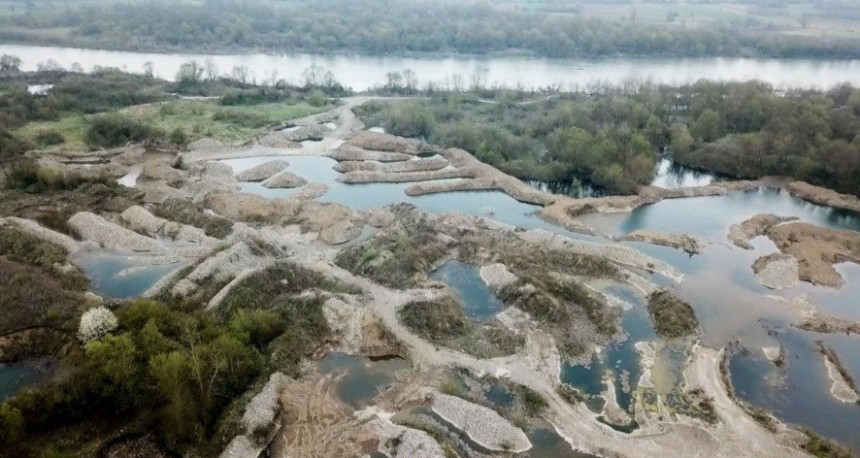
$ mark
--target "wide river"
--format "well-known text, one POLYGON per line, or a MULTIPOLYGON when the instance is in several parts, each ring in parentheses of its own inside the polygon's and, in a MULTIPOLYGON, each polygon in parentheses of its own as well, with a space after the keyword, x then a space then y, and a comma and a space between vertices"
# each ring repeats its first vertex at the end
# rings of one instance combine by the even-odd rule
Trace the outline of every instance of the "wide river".
POLYGON ((486 85, 531 88, 554 86, 564 89, 584 88, 591 83, 600 82, 619 84, 631 79, 648 80, 658 83, 688 83, 703 79, 730 81, 763 80, 779 88, 828 88, 845 81, 860 86, 860 60, 813 60, 722 58, 687 58, 641 59, 623 58, 601 59, 559 59, 512 57, 462 57, 416 58, 347 55, 329 56, 296 53, 280 55, 259 54, 223 55, 179 54, 162 54, 19 45, 0 45, 0 54, 12 54, 22 58, 22 70, 35 70, 39 64, 52 60, 68 69, 76 62, 88 71, 94 66, 119 67, 131 72, 142 72, 146 62, 153 62, 155 75, 173 80, 180 65, 191 60, 202 62, 211 57, 220 73, 229 73, 235 67, 244 66, 258 82, 270 81, 273 75, 292 83, 303 83, 303 71, 314 63, 331 72, 340 83, 359 92, 383 84, 387 73, 412 69, 421 85, 430 82, 451 86, 456 74, 465 86, 470 85, 474 76, 479 74, 486 85))

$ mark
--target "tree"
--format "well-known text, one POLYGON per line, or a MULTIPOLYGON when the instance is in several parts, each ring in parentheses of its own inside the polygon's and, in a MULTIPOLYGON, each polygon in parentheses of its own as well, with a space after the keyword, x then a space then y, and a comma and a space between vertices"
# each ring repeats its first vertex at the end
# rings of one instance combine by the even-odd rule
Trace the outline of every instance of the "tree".
POLYGON ((218 69, 214 59, 210 58, 205 59, 204 63, 206 76, 209 81, 215 81, 218 77, 218 69))
POLYGON ((84 69, 80 63, 75 62, 71 65, 70 70, 71 72, 76 73, 84 73, 84 69))
POLYGON ((705 142, 711 142, 716 140, 720 135, 720 115, 713 110, 708 108, 702 112, 690 127, 690 131, 693 136, 700 141, 705 142))
POLYGON ((246 66, 234 66, 231 72, 232 79, 240 83, 245 84, 248 78, 249 70, 246 66))
POLYGON ((154 78, 154 63, 150 61, 148 61, 143 64, 144 75, 150 78, 154 78))
POLYGON ((48 59, 47 61, 38 63, 37 66, 37 70, 41 72, 59 71, 63 70, 62 66, 54 59, 48 59))
POLYGON ((192 61, 182 64, 176 76, 176 80, 182 85, 196 85, 200 83, 205 70, 196 60, 192 60, 192 61))
POLYGON ((82 315, 79 326, 78 337, 82 342, 86 343, 101 339, 109 333, 116 329, 118 325, 118 321, 115 315, 106 307, 100 306, 88 310, 82 315))
POLYGON ((0 71, 18 71, 22 63, 21 59, 17 56, 6 54, 0 56, 0 71))

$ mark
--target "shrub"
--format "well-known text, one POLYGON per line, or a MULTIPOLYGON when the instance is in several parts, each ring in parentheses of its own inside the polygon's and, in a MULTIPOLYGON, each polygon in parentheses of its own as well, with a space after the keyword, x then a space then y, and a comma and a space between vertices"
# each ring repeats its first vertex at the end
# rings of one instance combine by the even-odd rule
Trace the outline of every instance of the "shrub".
POLYGON ((120 146, 130 143, 146 143, 158 141, 164 138, 163 132, 156 128, 120 114, 109 114, 95 117, 91 122, 85 136, 86 143, 92 147, 113 147, 120 146))
POLYGON ((651 294, 648 299, 648 309, 652 317, 654 324, 655 331, 661 336, 669 338, 679 337, 694 334, 698 326, 698 322, 694 311, 690 305, 669 291, 661 290, 651 294))
POLYGON ((35 140, 38 145, 43 147, 61 144, 65 142, 65 138, 60 132, 55 129, 48 129, 39 132, 36 136, 35 140))
POLYGON ((35 161, 28 159, 14 161, 11 166, 6 169, 6 186, 10 189, 26 189, 34 185, 39 181, 38 176, 39 168, 35 161))
POLYGON ((171 133, 169 138, 170 142, 184 148, 188 144, 189 140, 188 136, 183 128, 177 127, 171 133))
POLYGON ((87 343, 99 340, 114 330, 118 327, 118 321, 115 315, 105 307, 99 306, 88 310, 82 315, 78 332, 78 337, 82 342, 87 343))
POLYGON ((307 98, 308 103, 316 107, 320 107, 325 105, 328 103, 328 99, 322 91, 318 90, 313 90, 307 98))

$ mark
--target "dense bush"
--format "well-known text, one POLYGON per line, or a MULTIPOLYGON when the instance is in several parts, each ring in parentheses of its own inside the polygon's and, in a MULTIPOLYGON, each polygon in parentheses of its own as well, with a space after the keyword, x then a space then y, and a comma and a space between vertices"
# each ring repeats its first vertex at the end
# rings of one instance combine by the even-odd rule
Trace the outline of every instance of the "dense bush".
POLYGON ((55 129, 48 129, 39 132, 35 138, 35 142, 39 145, 43 147, 57 145, 61 144, 65 142, 65 138, 60 132, 55 129))
POLYGON ((113 147, 120 146, 130 143, 150 143, 162 140, 165 136, 163 132, 154 127, 120 114, 112 114, 100 115, 92 119, 86 132, 85 139, 88 145, 92 147, 113 147))
POLYGON ((691 306, 673 293, 663 290, 652 293, 648 298, 648 309, 651 315, 655 331, 662 337, 671 338, 680 337, 695 334, 698 326, 698 321, 691 306))
POLYGON ((367 125, 384 125, 398 134, 427 135, 431 142, 467 149, 478 158, 520 178, 570 182, 575 178, 605 187, 617 193, 630 193, 651 182, 660 152, 668 155, 681 164, 731 177, 756 178, 768 175, 788 176, 860 196, 860 90, 846 84, 826 92, 809 90, 778 91, 762 82, 720 83, 704 81, 684 86, 595 87, 588 93, 557 94, 543 101, 524 105, 510 102, 488 103, 457 95, 443 94, 430 100, 371 104, 356 111, 367 125))

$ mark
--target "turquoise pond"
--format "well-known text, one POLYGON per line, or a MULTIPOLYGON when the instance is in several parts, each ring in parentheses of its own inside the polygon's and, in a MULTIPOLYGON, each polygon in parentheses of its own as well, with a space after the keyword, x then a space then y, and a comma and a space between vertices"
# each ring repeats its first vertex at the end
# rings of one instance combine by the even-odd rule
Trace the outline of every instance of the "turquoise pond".
POLYGON ((455 260, 445 263, 430 273, 428 277, 432 280, 444 282, 458 294, 462 306, 465 312, 470 318, 481 321, 490 319, 503 309, 503 304, 494 294, 482 279, 478 267, 455 260))

